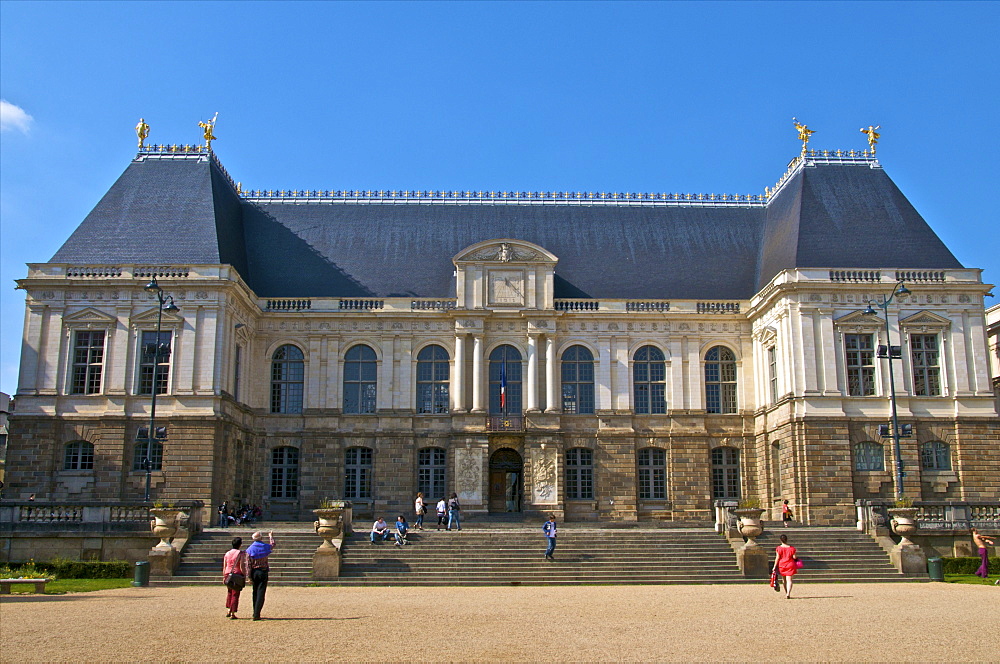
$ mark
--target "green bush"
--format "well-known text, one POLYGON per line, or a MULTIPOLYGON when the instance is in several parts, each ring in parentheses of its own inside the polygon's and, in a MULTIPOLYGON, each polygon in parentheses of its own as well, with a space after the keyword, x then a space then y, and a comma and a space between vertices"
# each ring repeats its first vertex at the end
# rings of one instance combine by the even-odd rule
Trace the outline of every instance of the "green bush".
MULTIPOLYGON (((980 557, 943 557, 943 574, 949 574, 970 575, 974 574, 981 564, 980 557)), ((994 557, 989 559, 988 570, 990 574, 1000 574, 1000 557, 994 557)))
POLYGON ((47 562, 10 563, 9 566, 14 574, 19 573, 23 568, 28 568, 45 573, 50 576, 54 575, 60 578, 75 579, 105 579, 128 578, 133 576, 133 564, 127 561, 83 561, 63 559, 55 559, 47 562))

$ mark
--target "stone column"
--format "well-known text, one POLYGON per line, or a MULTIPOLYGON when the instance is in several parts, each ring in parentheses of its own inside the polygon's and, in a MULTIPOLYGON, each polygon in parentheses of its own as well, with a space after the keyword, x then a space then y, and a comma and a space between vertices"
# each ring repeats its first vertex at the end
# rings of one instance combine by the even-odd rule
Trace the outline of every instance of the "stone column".
POLYGON ((526 412, 538 412, 537 367, 537 335, 529 334, 528 337, 527 356, 526 405, 526 412))
POLYGON ((483 400, 483 339, 482 335, 474 335, 473 364, 473 379, 472 413, 484 413, 483 400))
POLYGON ((466 412, 465 401, 465 342, 465 334, 457 334, 455 340, 454 369, 453 373, 452 394, 452 406, 453 412, 460 413, 466 412))
POLYGON ((546 404, 545 412, 551 413, 560 412, 561 408, 561 404, 557 401, 556 376, 555 347, 553 335, 546 335, 546 353, 545 357, 546 381, 546 404))
POLYGON ((602 336, 597 341, 599 348, 599 360, 596 370, 595 382, 597 406, 597 410, 612 410, 613 406, 613 390, 611 366, 612 358, 610 337, 602 336))

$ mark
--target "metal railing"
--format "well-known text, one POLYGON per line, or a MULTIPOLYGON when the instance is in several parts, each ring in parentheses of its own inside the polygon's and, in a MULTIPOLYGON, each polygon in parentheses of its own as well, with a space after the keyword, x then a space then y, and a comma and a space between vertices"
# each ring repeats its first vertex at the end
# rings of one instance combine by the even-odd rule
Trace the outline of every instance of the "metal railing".
POLYGON ((504 431, 524 431, 524 417, 520 415, 492 415, 487 417, 486 424, 487 431, 495 432, 504 431))

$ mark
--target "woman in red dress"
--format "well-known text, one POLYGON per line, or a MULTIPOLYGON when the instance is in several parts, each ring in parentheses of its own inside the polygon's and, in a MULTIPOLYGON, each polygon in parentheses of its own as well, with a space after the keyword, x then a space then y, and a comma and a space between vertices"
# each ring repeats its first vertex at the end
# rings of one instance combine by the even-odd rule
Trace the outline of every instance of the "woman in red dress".
POLYGON ((785 586, 786 599, 790 599, 790 595, 793 583, 793 578, 798 569, 796 553, 796 549, 787 543, 787 536, 783 534, 780 537, 781 544, 776 547, 776 555, 773 570, 776 570, 783 577, 785 586))

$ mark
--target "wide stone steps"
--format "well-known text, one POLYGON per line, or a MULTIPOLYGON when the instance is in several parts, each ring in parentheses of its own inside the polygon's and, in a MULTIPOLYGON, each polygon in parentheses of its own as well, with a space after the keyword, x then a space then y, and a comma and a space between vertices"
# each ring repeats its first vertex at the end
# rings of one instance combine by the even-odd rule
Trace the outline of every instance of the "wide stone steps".
POLYGON ((804 582, 855 582, 866 581, 889 582, 919 580, 901 574, 893 567, 886 552, 867 534, 848 528, 789 528, 766 531, 755 541, 771 553, 778 544, 780 535, 786 534, 790 544, 796 548, 798 557, 805 563, 796 578, 804 582))

